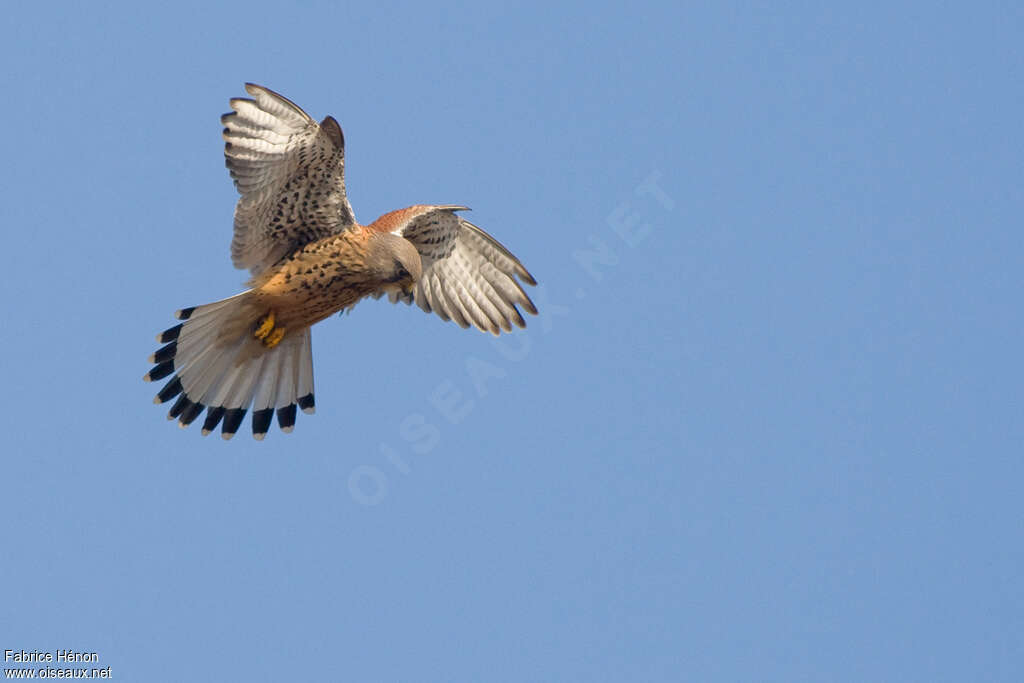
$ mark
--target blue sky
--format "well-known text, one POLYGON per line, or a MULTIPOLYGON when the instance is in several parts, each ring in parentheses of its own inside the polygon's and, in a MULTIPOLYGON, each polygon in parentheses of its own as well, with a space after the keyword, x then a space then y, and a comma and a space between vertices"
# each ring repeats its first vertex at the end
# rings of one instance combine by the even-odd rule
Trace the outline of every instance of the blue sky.
POLYGON ((961 8, 931 3, 865 3, 846 8, 809 3, 593 4, 281 4, 26 4, 10 8, 0 29, 5 163, 0 168, 6 243, 0 514, 5 521, 0 649, 94 651, 119 681, 444 680, 732 681, 1017 680, 1024 657, 1021 256, 1024 11, 1009 2, 961 8), (236 294, 246 276, 230 266, 231 216, 236 196, 223 164, 219 117, 248 80, 279 90, 318 118, 332 113, 346 131, 349 196, 360 221, 412 203, 458 203, 519 256, 541 284, 531 292, 542 313, 522 332, 498 340, 407 308, 369 301, 313 329, 318 413, 257 443, 243 431, 229 443, 169 424, 140 377, 173 310, 236 294))

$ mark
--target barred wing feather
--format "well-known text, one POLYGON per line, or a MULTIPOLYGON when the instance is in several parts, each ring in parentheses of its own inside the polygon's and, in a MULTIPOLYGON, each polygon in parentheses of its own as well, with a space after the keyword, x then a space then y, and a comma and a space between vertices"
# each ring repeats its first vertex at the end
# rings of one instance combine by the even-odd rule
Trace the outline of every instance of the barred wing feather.
POLYGON ((346 195, 344 181, 344 139, 338 123, 329 116, 319 124, 294 103, 266 88, 247 83, 246 90, 252 97, 231 99, 232 112, 223 116, 226 164, 241 196, 236 205, 231 253, 234 266, 248 268, 255 274, 307 243, 338 232, 354 224, 354 216, 346 195))
POLYGON ((518 306, 534 316, 538 311, 516 278, 529 285, 535 285, 536 281, 514 255, 487 233, 454 213, 467 208, 459 206, 418 206, 402 211, 406 219, 391 232, 406 238, 416 246, 422 258, 423 275, 411 291, 388 294, 392 302, 416 303, 423 311, 435 313, 444 320, 452 320, 464 328, 471 326, 498 336, 502 329, 509 332, 513 326, 526 327, 518 306))

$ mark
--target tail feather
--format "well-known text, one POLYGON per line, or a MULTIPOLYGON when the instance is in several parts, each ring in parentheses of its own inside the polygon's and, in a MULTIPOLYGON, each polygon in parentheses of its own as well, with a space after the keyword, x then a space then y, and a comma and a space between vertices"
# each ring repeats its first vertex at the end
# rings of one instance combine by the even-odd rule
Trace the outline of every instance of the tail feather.
POLYGON ((196 400, 206 399, 205 392, 206 385, 215 380, 220 369, 218 363, 228 362, 231 358, 225 350, 211 344, 189 353, 190 349, 184 349, 184 353, 179 353, 173 361, 179 377, 188 376, 189 394, 196 400))
POLYGON ((253 399, 253 410, 263 410, 269 407, 273 407, 275 396, 280 379, 280 365, 282 354, 269 354, 265 359, 259 379, 256 383, 256 392, 253 399))
POLYGON ((251 405, 256 392, 257 384, 261 380, 263 368, 270 354, 267 354, 253 361, 245 374, 239 374, 241 380, 238 386, 231 396, 227 399, 226 404, 230 407, 247 408, 251 405))
POLYGON ((207 372, 202 379, 206 381, 196 383, 195 388, 198 395, 202 396, 202 400, 209 405, 216 406, 237 407, 229 404, 234 388, 243 378, 242 374, 234 372, 235 360, 246 340, 241 338, 236 343, 222 351, 217 358, 209 361, 207 372))
POLYGON ((303 338, 304 352, 297 356, 299 367, 297 383, 297 403, 304 413, 311 414, 315 412, 314 390, 310 331, 306 329, 303 338))
POLYGON ((279 364, 280 354, 271 354, 264 359, 259 376, 254 383, 253 387, 252 410, 252 431, 255 439, 262 440, 268 430, 273 410, 267 408, 266 404, 276 390, 278 381, 277 368, 279 364))
MULTIPOLYGON (((293 430, 296 416, 297 380, 299 367, 296 353, 287 353, 282 355, 278 387, 274 405, 277 409, 277 418, 280 429, 285 433, 289 433, 293 430)), ((304 334, 309 335, 309 329, 304 334)), ((289 342, 285 340, 281 343, 289 342)))
POLYGON ((211 346, 210 342, 216 338, 217 322, 215 314, 198 318, 187 323, 188 327, 187 331, 183 331, 175 342, 176 346, 175 356, 181 362, 185 360, 192 361, 196 355, 204 352, 211 346))
POLYGON ((248 408, 249 401, 244 401, 243 396, 248 388, 259 374, 259 367, 255 364, 262 363, 262 357, 252 360, 240 367, 235 367, 234 360, 236 354, 228 354, 227 366, 221 373, 216 390, 211 393, 210 405, 224 409, 223 422, 221 426, 222 438, 229 439, 233 437, 241 423, 248 408))
POLYGON ((212 432, 219 424, 226 410, 223 406, 209 408, 201 430, 203 436, 205 436, 212 432))
POLYGON ((280 386, 283 382, 282 373, 282 365, 287 353, 281 353, 268 356, 262 370, 261 378, 257 383, 257 391, 253 400, 253 412, 252 425, 254 438, 262 440, 268 430, 273 417, 275 405, 280 386))
POLYGON ((240 406, 231 405, 233 397, 244 380, 243 376, 239 373, 225 372, 211 401, 210 405, 223 410, 221 428, 222 437, 229 440, 236 432, 246 410, 240 406))
POLYGON ((158 340, 165 345, 148 358, 155 365, 144 378, 148 382, 171 376, 154 400, 158 404, 177 398, 168 415, 169 419, 177 418, 180 426, 186 427, 206 410, 202 431, 205 436, 220 424, 223 438, 232 438, 251 407, 254 438, 263 439, 276 412, 281 431, 290 432, 294 426, 297 406, 310 414, 314 409, 311 339, 310 329, 290 331, 274 349, 267 349, 252 334, 252 327, 260 313, 254 309, 250 298, 244 293, 218 302, 179 310, 175 315, 183 322, 158 335, 158 340))

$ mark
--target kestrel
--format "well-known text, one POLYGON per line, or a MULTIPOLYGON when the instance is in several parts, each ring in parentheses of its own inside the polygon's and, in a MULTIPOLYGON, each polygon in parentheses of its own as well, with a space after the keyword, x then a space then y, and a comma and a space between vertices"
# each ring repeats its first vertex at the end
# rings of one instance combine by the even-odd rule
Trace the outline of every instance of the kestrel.
POLYGON ((517 306, 534 315, 538 311, 517 280, 534 286, 536 282, 515 256, 484 231, 456 214, 467 207, 451 205, 417 205, 387 213, 368 225, 359 225, 346 196, 344 180, 344 138, 338 122, 329 115, 319 124, 295 104, 269 89, 246 83, 248 97, 229 100, 233 111, 223 116, 226 163, 240 196, 235 209, 231 255, 234 266, 252 272, 247 291, 214 303, 181 309, 174 314, 182 322, 156 336, 162 347, 148 358, 155 366, 143 377, 147 382, 172 377, 154 398, 157 404, 178 397, 167 416, 186 428, 206 409, 202 432, 206 436, 220 424, 223 438, 232 438, 251 406, 253 436, 262 440, 275 414, 283 432, 292 431, 298 407, 309 414, 315 411, 310 326, 369 297, 412 304, 466 328, 471 325, 494 334, 526 326, 517 306))

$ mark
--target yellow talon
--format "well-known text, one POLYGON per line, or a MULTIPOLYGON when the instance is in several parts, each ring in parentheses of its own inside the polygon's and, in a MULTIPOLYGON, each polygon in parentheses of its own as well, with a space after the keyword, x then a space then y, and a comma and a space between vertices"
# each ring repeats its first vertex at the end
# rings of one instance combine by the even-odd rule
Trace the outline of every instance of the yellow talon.
POLYGON ((264 345, 268 348, 273 348, 281 341, 285 334, 285 329, 278 327, 272 330, 263 340, 264 345))
POLYGON ((274 328, 275 318, 274 312, 271 310, 260 320, 257 327, 254 332, 254 336, 259 339, 265 339, 271 332, 274 328))

